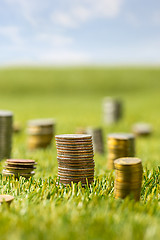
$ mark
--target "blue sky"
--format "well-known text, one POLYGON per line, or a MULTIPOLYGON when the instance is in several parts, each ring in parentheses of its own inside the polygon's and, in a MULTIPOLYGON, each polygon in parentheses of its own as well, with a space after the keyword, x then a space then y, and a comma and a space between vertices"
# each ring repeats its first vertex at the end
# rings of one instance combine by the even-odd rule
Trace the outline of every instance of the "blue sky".
POLYGON ((103 64, 115 65, 128 64, 160 64, 160 0, 0 0, 0 65, 42 65, 46 65, 103 64))

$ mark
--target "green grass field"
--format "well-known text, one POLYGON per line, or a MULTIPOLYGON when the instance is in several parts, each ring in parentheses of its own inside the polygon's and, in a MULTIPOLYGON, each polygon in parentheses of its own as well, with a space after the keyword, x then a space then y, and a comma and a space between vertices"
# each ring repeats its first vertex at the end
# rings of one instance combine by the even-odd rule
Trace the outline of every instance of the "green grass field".
MULTIPOLYGON (((0 175, 0 194, 10 194, 16 197, 9 210, 6 205, 0 206, 0 240, 59 239, 65 240, 76 239, 83 240, 90 239, 94 240, 101 239, 145 240, 160 239, 160 132, 160 69, 152 68, 147 69, 125 68, 111 68, 107 69, 103 68, 35 69, 0 69, 0 108, 14 111, 14 120, 23 126, 23 132, 14 136, 12 158, 27 158, 36 160, 38 164, 34 178, 29 180, 21 179, 19 181, 7 180, 0 175), (105 144, 107 132, 130 132, 132 124, 141 121, 151 123, 155 130, 151 137, 137 139, 136 144, 137 156, 143 160, 144 173, 141 200, 137 203, 127 198, 123 201, 114 199, 114 172, 107 171, 107 156, 95 155, 96 170, 95 175, 95 183, 90 187, 83 188, 74 186, 65 188, 56 186, 57 165, 55 141, 49 149, 31 152, 27 150, 27 141, 26 130, 27 120, 37 118, 56 118, 56 134, 74 133, 77 126, 103 126, 105 144), (115 125, 109 127, 104 125, 102 119, 102 101, 105 96, 117 96, 123 99, 124 105, 124 118, 115 125)), ((5 161, 1 161, 0 167, 1 171, 5 161)))

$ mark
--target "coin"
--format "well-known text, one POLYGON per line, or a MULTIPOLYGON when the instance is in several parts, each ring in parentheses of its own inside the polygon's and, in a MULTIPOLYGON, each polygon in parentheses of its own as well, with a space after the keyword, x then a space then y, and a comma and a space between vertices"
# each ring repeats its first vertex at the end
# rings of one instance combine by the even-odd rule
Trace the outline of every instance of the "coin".
POLYGON ((14 122, 12 127, 13 133, 17 134, 21 132, 22 130, 22 128, 20 124, 16 122, 15 123, 14 122))
POLYGON ((92 183, 94 179, 94 161, 93 159, 94 155, 93 150, 92 137, 91 135, 81 134, 65 134, 63 135, 58 135, 55 137, 56 141, 57 152, 58 170, 58 175, 59 183, 64 185, 71 184, 71 182, 76 183, 80 182, 84 185, 87 184, 87 183, 86 179, 90 180, 87 182, 91 183, 92 183))
POLYGON ((13 123, 13 113, 9 111, 5 110, 0 110, 0 160, 4 159, 5 158, 9 158, 11 154, 12 144, 12 135, 13 131, 12 127, 13 123))
POLYGON ((64 149, 61 150, 57 149, 57 154, 61 155, 61 154, 65 155, 63 154, 71 155, 69 154, 74 155, 87 155, 85 154, 89 155, 89 154, 93 155, 93 149, 85 150, 77 150, 79 149, 73 150, 68 149, 70 150, 62 150, 64 149))
POLYGON ((35 174, 34 169, 36 169, 35 165, 37 164, 34 160, 22 159, 7 159, 5 163, 6 165, 4 167, 3 171, 3 175, 7 176, 8 175, 15 175, 16 177, 21 176, 28 178, 33 175, 35 174))
POLYGON ((36 167, 28 168, 17 168, 13 167, 15 168, 9 166, 5 166, 5 168, 6 170, 16 174, 17 173, 22 174, 20 173, 24 174, 22 173, 28 173, 28 174, 34 170, 35 168, 36 167))
POLYGON ((117 181, 117 180, 116 178, 114 185, 116 189, 128 190, 139 189, 141 186, 141 180, 138 182, 131 182, 133 183, 129 182, 121 182, 117 181))
POLYGON ((137 201, 139 201, 140 197, 141 190, 142 178, 143 170, 142 163, 141 159, 133 157, 128 157, 124 158, 120 158, 114 161, 115 168, 116 170, 114 188, 115 198, 124 198, 131 194, 132 192, 133 198, 137 201))
POLYGON ((131 171, 142 170, 142 163, 140 159, 132 157, 133 158, 125 157, 124 158, 120 158, 114 161, 115 168, 119 170, 125 170, 123 171, 130 169, 131 171))
POLYGON ((13 163, 17 164, 21 164, 26 165, 31 164, 35 164, 37 163, 33 160, 27 159, 7 159, 6 162, 9 163, 15 164, 13 163))
POLYGON ((140 199, 141 192, 140 194, 140 192, 136 190, 124 191, 123 192, 120 190, 121 191, 115 190, 114 193, 116 200, 118 198, 122 198, 123 199, 127 197, 128 196, 132 197, 132 198, 136 200, 134 201, 139 201, 140 199))
POLYGON ((4 176, 11 175, 13 176, 14 174, 16 178, 17 177, 18 178, 20 176, 27 178, 28 178, 34 175, 36 173, 33 171, 29 173, 16 173, 12 171, 4 170, 2 171, 4 172, 2 172, 4 176))
POLYGON ((107 125, 113 124, 120 120, 122 116, 123 110, 123 108, 122 101, 119 99, 108 97, 106 97, 103 101, 103 115, 104 123, 109 124, 107 125))
POLYGON ((93 146, 91 145, 85 146, 87 145, 82 146, 84 145, 80 146, 79 145, 77 146, 72 145, 70 146, 64 145, 60 146, 57 144, 56 143, 57 150, 70 150, 74 151, 79 150, 92 150, 93 152, 93 146))
POLYGON ((10 204, 14 199, 14 197, 10 195, 0 195, 0 204, 2 204, 4 202, 8 203, 10 206, 10 204))
POLYGON ((111 133, 113 134, 109 134, 107 138, 108 159, 108 167, 109 169, 113 169, 114 167, 114 161, 119 158, 126 157, 134 157, 135 153, 135 138, 133 134, 127 133, 111 133))
POLYGON ((150 124, 144 123, 137 123, 135 124, 134 124, 132 128, 132 132, 137 136, 147 136, 151 135, 152 131, 152 126, 150 124))
POLYGON ((61 141, 57 140, 56 142, 56 146, 62 146, 67 145, 65 146, 71 147, 69 146, 74 147, 74 146, 77 147, 81 147, 86 146, 87 147, 91 145, 92 146, 93 146, 92 141, 93 140, 85 141, 61 141))
POLYGON ((103 134, 103 130, 101 128, 97 128, 90 127, 86 128, 86 133, 92 135, 93 142, 94 152, 97 153, 102 154, 104 153, 104 149, 103 134))
POLYGON ((121 141, 123 140, 134 139, 134 135, 130 133, 112 133, 108 135, 108 139, 111 139, 116 140, 114 139, 118 140, 122 140, 121 141))
POLYGON ((51 143, 54 135, 55 129, 55 121, 52 119, 36 119, 28 121, 28 127, 27 131, 28 135, 28 148, 32 150, 35 149, 40 148, 44 148, 48 147, 51 143))
POLYGON ((84 162, 80 162, 76 163, 78 162, 71 163, 73 162, 69 163, 71 162, 67 163, 69 162, 65 163, 67 162, 58 161, 58 165, 61 166, 68 167, 66 166, 70 167, 69 166, 74 168, 78 167, 76 168, 86 168, 86 166, 95 166, 94 162, 93 161, 91 162, 86 162, 88 163, 84 162))
POLYGON ((57 135, 55 136, 56 140, 61 141, 61 140, 64 141, 69 141, 67 140, 72 141, 81 141, 86 140, 84 141, 89 141, 93 138, 92 137, 91 135, 83 134, 65 134, 61 135, 57 135))
POLYGON ((74 133, 79 134, 87 134, 86 131, 87 130, 83 127, 77 127, 76 130, 76 132, 74 133))
POLYGON ((117 171, 116 174, 116 180, 119 182, 137 182, 141 181, 142 177, 142 170, 140 173, 139 170, 136 174, 136 172, 129 171, 129 174, 127 170, 126 173, 122 172, 123 173, 119 173, 119 171, 115 170, 117 171))

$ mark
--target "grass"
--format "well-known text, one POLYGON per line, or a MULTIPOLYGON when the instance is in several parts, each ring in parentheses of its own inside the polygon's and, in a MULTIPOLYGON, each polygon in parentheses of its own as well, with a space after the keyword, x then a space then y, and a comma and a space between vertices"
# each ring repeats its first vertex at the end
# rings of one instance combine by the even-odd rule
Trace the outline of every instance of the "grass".
MULTIPOLYGON (((135 240, 142 239, 160 239, 160 230, 159 226, 160 218, 160 149, 159 145, 160 139, 160 132, 159 123, 160 113, 159 109, 160 69, 156 68, 132 69, 97 68, 49 69, 19 69, 0 69, 0 95, 1 109, 8 109, 13 111, 15 120, 21 123, 23 127, 23 132, 14 136, 12 158, 28 158, 35 159, 38 164, 35 177, 29 180, 21 179, 17 182, 13 179, 6 179, 0 175, 0 194, 12 194, 15 198, 10 208, 4 205, 0 207, 0 239, 4 240, 53 239, 111 239, 135 240), (136 144, 138 157, 142 158, 144 169, 143 183, 140 202, 136 203, 128 198, 123 201, 114 199, 113 191, 114 187, 114 172, 107 171, 107 157, 96 154, 95 159, 96 166, 95 181, 91 187, 81 188, 80 184, 65 188, 56 185, 57 166, 55 141, 49 149, 31 152, 27 150, 27 143, 26 129, 27 119, 50 117, 56 119, 56 133, 74 133, 77 126, 101 126, 104 131, 104 139, 106 143, 106 134, 110 132, 130 132, 132 124, 138 121, 150 122, 154 128, 154 134, 148 138, 138 138, 136 144), (108 127, 103 124, 102 117, 102 101, 104 96, 119 96, 124 102, 124 118, 116 125, 108 127)), ((2 161, 0 167, 2 171, 4 161, 2 161)))

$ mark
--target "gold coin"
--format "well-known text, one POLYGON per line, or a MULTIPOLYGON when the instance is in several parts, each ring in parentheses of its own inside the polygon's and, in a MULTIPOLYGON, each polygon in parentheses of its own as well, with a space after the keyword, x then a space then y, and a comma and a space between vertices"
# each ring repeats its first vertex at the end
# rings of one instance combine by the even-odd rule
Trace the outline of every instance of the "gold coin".
POLYGON ((119 182, 115 180, 114 185, 114 186, 116 189, 125 190, 141 189, 141 181, 139 182, 132 182, 134 183, 126 182, 119 182))
POLYGON ((141 159, 133 157, 122 157, 124 158, 120 158, 114 161, 115 168, 119 170, 138 169, 142 169, 142 163, 141 159))

